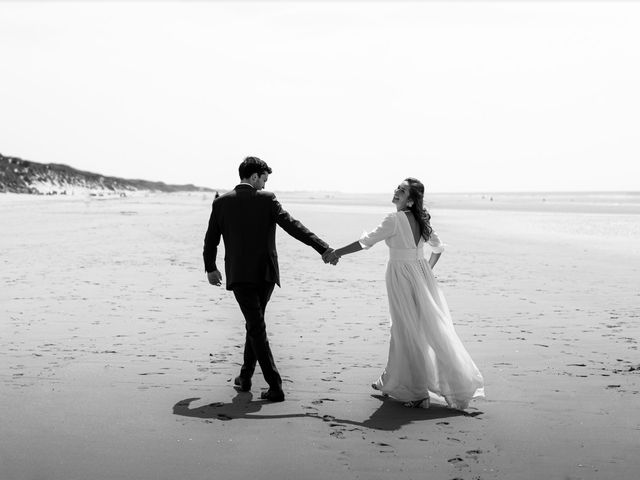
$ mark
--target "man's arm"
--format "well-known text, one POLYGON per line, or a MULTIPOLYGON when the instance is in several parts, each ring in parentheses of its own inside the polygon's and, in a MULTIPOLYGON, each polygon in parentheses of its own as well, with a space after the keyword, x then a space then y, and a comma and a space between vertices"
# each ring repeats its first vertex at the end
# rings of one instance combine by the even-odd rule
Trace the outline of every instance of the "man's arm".
POLYGON ((325 253, 329 248, 328 244, 319 238, 312 232, 305 227, 302 223, 292 217, 289 213, 284 210, 274 195, 272 198, 272 214, 273 214, 277 224, 285 230, 291 236, 315 249, 321 255, 325 253))
MULTIPOLYGON (((212 205, 212 211, 210 217, 207 231, 205 236, 203 252, 204 268, 207 273, 219 272, 216 265, 217 250, 220 240, 221 234, 215 214, 215 209, 212 205)), ((211 278, 209 280, 211 283, 211 278)))

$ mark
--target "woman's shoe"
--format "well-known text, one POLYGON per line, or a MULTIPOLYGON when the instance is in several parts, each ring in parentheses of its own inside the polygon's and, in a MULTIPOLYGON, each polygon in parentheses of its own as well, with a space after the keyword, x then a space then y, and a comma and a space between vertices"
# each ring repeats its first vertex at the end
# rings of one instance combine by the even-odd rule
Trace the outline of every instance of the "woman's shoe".
POLYGON ((430 408, 430 401, 429 397, 423 399, 414 401, 406 402, 403 404, 405 407, 412 408, 421 408, 426 409, 430 408))
POLYGON ((372 383, 371 386, 374 390, 379 391, 380 391, 382 396, 384 397, 388 397, 389 395, 386 393, 381 391, 379 387, 378 387, 376 383, 372 383))

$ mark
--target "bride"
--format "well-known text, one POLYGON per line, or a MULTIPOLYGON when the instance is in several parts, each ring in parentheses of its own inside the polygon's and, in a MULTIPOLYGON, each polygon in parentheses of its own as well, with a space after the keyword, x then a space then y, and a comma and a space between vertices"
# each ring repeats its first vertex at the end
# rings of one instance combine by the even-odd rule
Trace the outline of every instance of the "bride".
POLYGON ((451 408, 466 409, 471 398, 484 396, 483 378, 455 331, 445 298, 437 283, 432 270, 444 249, 437 235, 430 226, 430 216, 423 207, 424 185, 415 178, 407 178, 396 188, 393 198, 397 211, 386 216, 378 227, 355 242, 335 251, 336 258, 368 248, 384 239, 389 248, 389 260, 386 272, 386 283, 391 321, 391 333, 388 360, 385 370, 372 387, 402 402, 409 407, 429 408, 430 402, 430 392, 436 396, 443 398, 451 408), (428 261, 424 257, 423 246, 426 242, 430 245, 432 252, 428 261))

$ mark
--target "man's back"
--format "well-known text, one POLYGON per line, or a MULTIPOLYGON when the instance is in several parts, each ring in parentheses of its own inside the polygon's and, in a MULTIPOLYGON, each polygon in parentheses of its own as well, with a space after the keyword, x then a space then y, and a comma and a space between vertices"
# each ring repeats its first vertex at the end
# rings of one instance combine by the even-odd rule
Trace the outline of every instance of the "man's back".
POLYGON ((276 220, 273 212, 275 197, 271 192, 259 191, 248 185, 241 184, 231 191, 221 196, 213 202, 211 218, 205 241, 204 258, 207 265, 207 256, 214 254, 212 250, 222 236, 225 247, 225 269, 228 290, 236 282, 251 283, 270 282, 279 284, 279 279, 275 241, 275 230, 276 220))
POLYGON ((246 183, 241 183, 233 190, 214 200, 208 228, 205 238, 203 254, 206 272, 217 272, 216 262, 217 248, 222 235, 225 246, 225 268, 227 289, 232 290, 235 283, 280 283, 275 238, 275 227, 276 223, 290 235, 313 248, 321 255, 328 249, 328 245, 287 213, 280 204, 273 193, 262 190, 246 183))

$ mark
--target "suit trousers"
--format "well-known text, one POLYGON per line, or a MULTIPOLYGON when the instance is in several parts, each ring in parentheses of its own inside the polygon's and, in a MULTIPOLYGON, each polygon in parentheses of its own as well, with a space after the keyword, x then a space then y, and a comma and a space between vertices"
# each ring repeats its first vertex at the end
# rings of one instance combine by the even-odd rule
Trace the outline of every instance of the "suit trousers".
POLYGON ((264 377, 270 388, 281 389, 282 380, 275 364, 266 333, 266 326, 264 318, 266 307, 274 289, 275 283, 263 283, 259 284, 247 283, 237 283, 233 285, 234 295, 245 318, 246 336, 243 365, 239 375, 244 379, 251 379, 256 367, 256 361, 260 366, 264 377))

